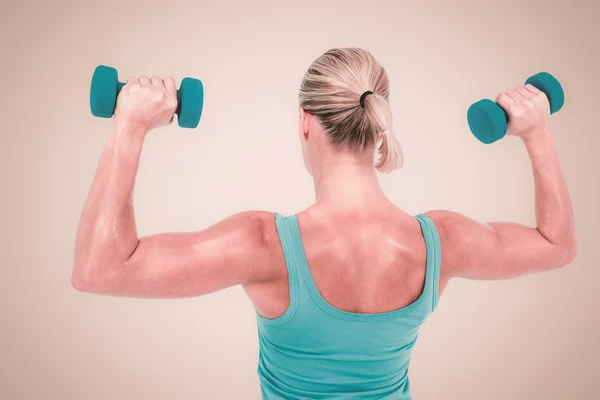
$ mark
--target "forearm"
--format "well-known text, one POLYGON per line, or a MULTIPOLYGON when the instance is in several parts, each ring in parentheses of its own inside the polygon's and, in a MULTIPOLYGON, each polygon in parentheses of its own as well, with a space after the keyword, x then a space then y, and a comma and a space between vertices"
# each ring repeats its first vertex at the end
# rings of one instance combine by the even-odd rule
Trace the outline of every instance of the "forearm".
POLYGON ((532 163, 535 185, 536 228, 550 243, 565 250, 565 260, 570 260, 574 257, 576 250, 576 237, 574 217, 574 213, 568 186, 561 166, 558 157, 552 134, 548 130, 525 142, 528 153, 532 163))
POLYGON ((87 197, 80 220, 76 240, 73 279, 96 281, 111 273, 111 269, 122 264, 134 251, 138 243, 138 239, 133 208, 133 192, 140 159, 145 132, 138 126, 115 122, 100 159, 96 174, 87 197))

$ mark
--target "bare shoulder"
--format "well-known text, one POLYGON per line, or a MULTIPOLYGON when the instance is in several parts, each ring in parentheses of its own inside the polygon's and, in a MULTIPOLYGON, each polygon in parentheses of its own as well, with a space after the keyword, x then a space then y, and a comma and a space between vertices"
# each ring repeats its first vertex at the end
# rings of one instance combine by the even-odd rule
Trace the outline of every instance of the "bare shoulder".
POLYGON ((472 220, 465 216, 459 213, 447 210, 432 210, 425 213, 435 224, 439 232, 440 230, 440 235, 444 234, 449 234, 454 229, 459 229, 467 224, 472 220))
POLYGON ((237 230, 240 235, 242 240, 249 249, 248 253, 248 267, 252 269, 253 281, 258 282, 269 281, 281 275, 282 269, 279 267, 282 265, 283 255, 280 243, 275 220, 276 213, 265 211, 246 211, 231 216, 222 222, 226 223, 229 219, 229 222, 237 227, 233 232, 237 230))
POLYGON ((277 236, 275 221, 275 213, 266 211, 244 211, 230 216, 224 219, 219 225, 225 228, 232 228, 240 234, 244 236, 255 245, 269 245, 277 236))
POLYGON ((278 246, 279 240, 275 220, 275 213, 266 211, 245 211, 230 216, 214 227, 220 226, 232 234, 237 236, 244 241, 246 245, 257 250, 269 251, 278 246))
POLYGON ((493 228, 486 224, 481 223, 471 218, 459 213, 447 210, 433 210, 425 213, 434 223, 438 231, 441 240, 447 244, 454 243, 452 244, 466 243, 474 239, 484 231, 493 232, 493 228))
POLYGON ((438 232, 440 239, 440 241, 445 251, 447 247, 454 247, 450 246, 457 238, 457 231, 461 231, 461 224, 464 224, 463 217, 459 214, 455 212, 444 210, 433 210, 425 213, 433 222, 438 232))
POLYGON ((280 248, 275 219, 275 213, 266 211, 251 210, 233 214, 221 220, 198 234, 195 245, 198 251, 203 250, 199 256, 205 260, 209 257, 220 260, 222 264, 237 265, 237 273, 241 276, 244 283, 255 283, 271 279, 274 270, 280 259, 280 248))
POLYGON ((442 257, 442 261, 441 274, 449 277, 460 275, 459 270, 465 266, 471 263, 471 259, 476 256, 479 249, 478 243, 490 239, 488 234, 494 232, 491 228, 484 224, 478 222, 462 214, 447 210, 434 210, 424 213, 432 220, 436 227, 440 238, 442 257))

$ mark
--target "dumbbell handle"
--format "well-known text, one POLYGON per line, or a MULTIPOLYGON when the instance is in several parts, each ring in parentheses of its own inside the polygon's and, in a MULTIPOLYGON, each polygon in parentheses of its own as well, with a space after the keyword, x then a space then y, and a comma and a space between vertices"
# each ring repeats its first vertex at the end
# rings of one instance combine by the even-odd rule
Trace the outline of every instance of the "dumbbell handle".
MULTIPOLYGON (((177 102, 178 102, 175 114, 179 115, 181 110, 181 92, 178 88, 177 90, 177 102)), ((117 96, 118 96, 121 90, 125 85, 127 83, 125 83, 118 81, 117 82, 117 96)))

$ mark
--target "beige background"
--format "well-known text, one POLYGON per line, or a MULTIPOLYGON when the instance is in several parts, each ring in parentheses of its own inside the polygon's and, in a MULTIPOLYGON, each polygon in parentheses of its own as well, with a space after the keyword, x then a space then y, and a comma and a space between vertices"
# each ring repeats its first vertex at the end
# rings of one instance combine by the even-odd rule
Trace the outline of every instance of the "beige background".
POLYGON ((99 297, 76 292, 70 285, 73 245, 79 215, 111 122, 90 116, 89 83, 95 65, 106 64, 119 68, 121 81, 129 75, 150 74, 199 77, 205 82, 206 102, 203 119, 195 131, 174 126, 154 132, 147 140, 139 173, 135 201, 140 234, 201 229, 234 212, 255 208, 294 214, 313 201, 312 183, 303 166, 297 136, 297 92, 305 69, 320 53, 335 46, 357 46, 369 49, 388 70, 396 131, 406 154, 405 169, 380 179, 388 195, 411 214, 445 207, 481 220, 507 220, 534 223, 532 174, 523 146, 514 138, 488 146, 478 143, 468 131, 465 114, 470 103, 519 83, 540 70, 550 71, 565 85, 566 107, 551 118, 557 144, 572 191, 581 251, 573 265, 553 272, 506 282, 453 281, 435 313, 425 325, 416 348, 410 375, 415 399, 600 399, 600 334, 598 280, 599 135, 600 5, 598 1, 331 1, 237 1, 2 1, 0 8, 1 111, 2 237, 2 275, 0 279, 0 398, 9 400, 258 399, 256 323, 251 305, 239 287, 196 299, 160 301, 99 297))

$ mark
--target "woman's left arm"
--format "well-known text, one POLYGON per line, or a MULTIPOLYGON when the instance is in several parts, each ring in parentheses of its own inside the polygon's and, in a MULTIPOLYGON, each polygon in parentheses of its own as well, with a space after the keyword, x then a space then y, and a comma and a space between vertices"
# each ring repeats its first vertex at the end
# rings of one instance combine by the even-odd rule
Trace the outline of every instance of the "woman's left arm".
POLYGON ((200 232, 190 233, 168 233, 138 238, 133 207, 133 192, 144 139, 148 131, 169 122, 176 106, 174 81, 143 78, 128 81, 119 96, 112 129, 103 152, 81 216, 76 239, 72 284, 78 290, 100 294, 119 296, 163 298, 198 296, 239 284, 247 284, 268 280, 268 266, 276 253, 273 243, 276 238, 274 214, 265 212, 246 212, 234 215, 200 232))

